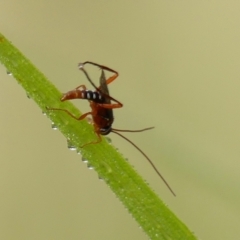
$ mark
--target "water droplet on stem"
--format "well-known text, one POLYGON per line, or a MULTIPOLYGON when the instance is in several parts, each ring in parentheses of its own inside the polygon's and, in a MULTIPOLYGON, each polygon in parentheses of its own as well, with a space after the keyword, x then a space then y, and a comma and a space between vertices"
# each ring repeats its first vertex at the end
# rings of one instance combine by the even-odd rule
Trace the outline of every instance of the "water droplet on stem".
POLYGON ((67 145, 68 149, 73 151, 77 149, 76 148, 70 141, 71 140, 67 140, 67 145))

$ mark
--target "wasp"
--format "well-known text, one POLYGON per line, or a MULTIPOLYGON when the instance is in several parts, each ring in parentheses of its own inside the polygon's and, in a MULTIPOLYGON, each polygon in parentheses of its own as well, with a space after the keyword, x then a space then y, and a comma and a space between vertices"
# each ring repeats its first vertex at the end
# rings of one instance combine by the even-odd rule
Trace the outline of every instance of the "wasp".
POLYGON ((73 90, 69 91, 62 96, 60 100, 63 101, 75 99, 85 99, 89 101, 91 109, 91 111, 84 114, 79 117, 74 116, 73 114, 66 109, 54 108, 48 108, 48 110, 57 110, 65 112, 73 118, 77 120, 82 120, 91 114, 94 131, 97 136, 97 140, 84 144, 82 147, 92 144, 96 144, 102 141, 101 135, 107 135, 112 132, 118 135, 127 141, 139 151, 148 161, 158 175, 163 181, 168 188, 174 196, 176 196, 174 192, 171 188, 167 182, 147 155, 134 143, 126 137, 119 132, 141 132, 155 128, 153 127, 146 128, 139 130, 126 130, 116 129, 112 127, 113 121, 114 123, 113 109, 123 107, 123 104, 114 98, 110 96, 108 86, 111 83, 119 76, 118 72, 108 67, 90 61, 86 61, 86 62, 78 64, 78 67, 85 75, 90 84, 92 85, 95 90, 88 90, 85 85, 81 85, 77 87, 73 90), (101 86, 97 87, 90 77, 88 73, 83 67, 87 64, 93 65, 100 68, 101 72, 100 81, 100 85, 101 86), (103 71, 107 71, 113 73, 113 75, 106 79, 105 72, 103 71))

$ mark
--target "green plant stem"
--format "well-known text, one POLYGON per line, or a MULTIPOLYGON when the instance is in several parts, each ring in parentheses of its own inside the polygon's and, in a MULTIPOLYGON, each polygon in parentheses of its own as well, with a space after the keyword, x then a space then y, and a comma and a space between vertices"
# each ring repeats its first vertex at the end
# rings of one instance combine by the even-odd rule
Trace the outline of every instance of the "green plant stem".
POLYGON ((90 141, 96 137, 91 126, 85 121, 77 121, 62 111, 47 111, 45 107, 54 107, 67 109, 76 116, 80 116, 82 114, 69 102, 60 103, 61 94, 36 67, 31 64, 29 60, 24 57, 21 52, 12 45, 4 36, 0 34, 0 61, 6 68, 6 70, 10 71, 19 84, 24 88, 28 96, 36 102, 43 112, 45 112, 63 134, 77 149, 84 159, 87 159, 89 163, 97 172, 100 178, 104 180, 136 220, 142 228, 151 239, 159 239, 188 240, 196 238, 182 222, 173 214, 129 164, 123 156, 114 149, 111 145, 107 143, 104 138, 100 144, 90 145, 82 149, 78 146, 90 141))

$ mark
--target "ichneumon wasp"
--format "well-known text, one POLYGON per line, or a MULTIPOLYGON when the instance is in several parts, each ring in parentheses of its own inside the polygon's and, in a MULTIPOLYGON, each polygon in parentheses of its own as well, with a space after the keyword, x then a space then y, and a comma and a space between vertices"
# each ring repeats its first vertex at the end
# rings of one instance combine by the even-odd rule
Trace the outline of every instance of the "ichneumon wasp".
POLYGON ((73 118, 77 120, 81 120, 85 118, 89 115, 93 116, 92 117, 92 121, 95 132, 97 136, 97 140, 84 144, 82 147, 92 144, 96 144, 101 142, 101 135, 107 135, 112 132, 118 135, 127 141, 135 147, 148 161, 158 175, 163 181, 174 196, 176 196, 172 189, 147 155, 134 143, 119 132, 142 132, 148 130, 153 129, 153 127, 146 128, 139 130, 124 130, 112 128, 112 125, 114 120, 113 113, 113 109, 123 107, 123 104, 114 98, 109 95, 108 85, 114 81, 118 76, 118 72, 110 68, 90 61, 86 61, 86 62, 78 64, 78 68, 83 72, 88 80, 95 90, 88 90, 85 85, 81 85, 74 89, 66 93, 61 97, 61 101, 76 99, 85 99, 89 101, 91 109, 91 111, 84 114, 79 117, 74 116, 73 114, 66 109, 54 108, 48 108, 48 110, 59 110, 65 112, 73 118), (98 88, 95 84, 91 79, 84 67, 87 63, 99 67, 101 70, 100 85, 98 88), (106 78, 104 70, 113 73, 113 75, 107 79, 106 78))

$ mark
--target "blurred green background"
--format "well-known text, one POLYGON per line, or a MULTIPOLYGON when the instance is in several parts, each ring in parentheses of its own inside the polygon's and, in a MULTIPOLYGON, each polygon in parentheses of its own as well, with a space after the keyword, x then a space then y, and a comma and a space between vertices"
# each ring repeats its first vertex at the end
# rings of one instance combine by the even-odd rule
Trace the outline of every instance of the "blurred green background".
MULTIPOLYGON (((175 214, 200 238, 207 240, 240 239, 240 194, 239 190, 240 176, 240 67, 240 3, 236 1, 118 1, 51 1, 9 0, 0 3, 0 31, 14 43, 63 93, 81 84, 88 84, 83 75, 77 68, 77 63, 88 60, 106 65, 120 72, 120 77, 110 86, 111 96, 123 102, 124 108, 115 111, 115 128, 132 129, 155 126, 154 130, 143 133, 126 135, 148 154, 177 194, 175 199, 170 193, 143 157, 129 144, 116 136, 111 136, 114 145, 124 154, 175 214)), ((34 102, 26 97, 25 93, 12 77, 7 75, 4 67, 0 66, 1 87, 0 92, 0 140, 0 239, 112 239, 116 240, 129 239, 148 239, 104 182, 100 181, 94 170, 89 170, 76 153, 68 150, 66 141, 60 133, 51 129, 51 123, 41 112, 34 102)), ((89 110, 88 102, 74 101, 83 112, 89 110)))

